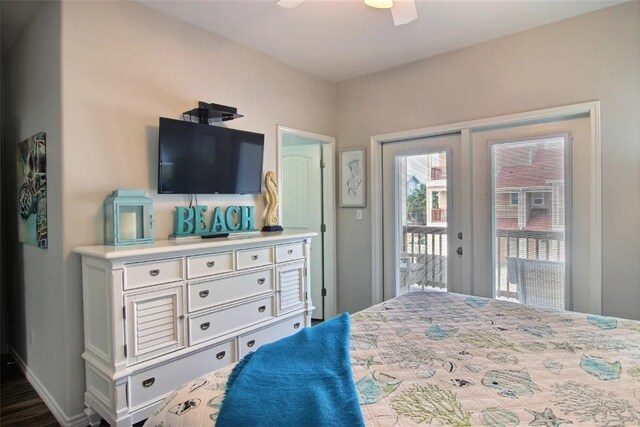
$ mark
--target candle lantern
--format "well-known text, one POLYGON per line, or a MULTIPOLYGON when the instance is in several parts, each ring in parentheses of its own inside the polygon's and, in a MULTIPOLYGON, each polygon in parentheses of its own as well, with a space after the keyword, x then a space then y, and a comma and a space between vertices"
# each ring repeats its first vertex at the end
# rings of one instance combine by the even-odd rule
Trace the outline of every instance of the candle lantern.
POLYGON ((153 223, 153 207, 151 199, 144 196, 144 191, 140 190, 116 190, 104 201, 104 232, 105 244, 118 246, 119 245, 126 245, 150 243, 154 242, 153 223))

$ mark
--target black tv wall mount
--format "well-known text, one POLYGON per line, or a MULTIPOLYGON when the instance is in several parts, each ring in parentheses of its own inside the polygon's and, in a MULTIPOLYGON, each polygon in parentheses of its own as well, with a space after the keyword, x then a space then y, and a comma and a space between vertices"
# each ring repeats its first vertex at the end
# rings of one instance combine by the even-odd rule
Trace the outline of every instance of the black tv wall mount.
POLYGON ((205 124, 211 124, 217 122, 227 121, 242 117, 244 116, 237 113, 237 108, 218 104, 199 101, 198 107, 183 113, 183 120, 205 124))

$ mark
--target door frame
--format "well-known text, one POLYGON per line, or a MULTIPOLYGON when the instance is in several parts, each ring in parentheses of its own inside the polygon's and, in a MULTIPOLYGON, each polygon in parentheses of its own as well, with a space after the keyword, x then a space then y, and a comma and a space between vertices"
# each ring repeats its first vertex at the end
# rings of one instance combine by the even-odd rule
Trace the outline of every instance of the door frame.
MULTIPOLYGON (((336 241, 336 228, 335 165, 335 152, 336 138, 277 124, 276 163, 276 174, 280 184, 282 169, 282 147, 284 135, 291 135, 313 140, 322 144, 325 169, 323 190, 324 220, 326 231, 324 235, 324 284, 327 294, 324 298, 324 321, 337 315, 337 308, 336 269, 337 264, 336 241)), ((278 186, 279 199, 282 200, 282 187, 278 186)), ((281 218, 280 207, 278 205, 278 217, 281 218)))
MULTIPOLYGON (((383 302, 382 196, 382 144, 418 138, 424 138, 459 132, 461 133, 461 165, 463 172, 461 188, 472 189, 472 159, 473 153, 472 134, 476 131, 484 131, 503 127, 527 125, 557 120, 581 117, 589 117, 591 125, 590 144, 591 179, 589 185, 591 215, 590 232, 590 271, 591 313, 602 314, 602 258, 601 147, 601 124, 600 101, 585 102, 525 112, 404 131, 371 136, 370 141, 371 182, 372 232, 372 304, 383 302)), ((462 242, 464 256, 462 262, 463 266, 462 283, 455 287, 454 291, 474 295, 473 270, 473 227, 470 215, 466 215, 461 222, 461 231, 465 237, 462 242)), ((473 193, 467 190, 462 196, 461 212, 469 212, 473 205, 473 193)))

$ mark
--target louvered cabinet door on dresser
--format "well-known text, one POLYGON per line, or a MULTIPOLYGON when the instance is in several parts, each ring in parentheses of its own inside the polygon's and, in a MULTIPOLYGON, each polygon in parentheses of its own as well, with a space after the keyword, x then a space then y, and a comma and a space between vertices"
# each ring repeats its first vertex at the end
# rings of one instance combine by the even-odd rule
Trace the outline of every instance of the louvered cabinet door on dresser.
POLYGON ((310 324, 310 317, 313 307, 309 298, 309 249, 314 232, 284 232, 280 233, 250 233, 213 241, 159 241, 153 244, 133 247, 92 246, 76 248, 82 259, 85 352, 84 353, 86 380, 85 405, 90 425, 97 425, 102 417, 112 426, 128 426, 150 416, 162 399, 182 384, 208 372, 238 361, 243 356, 265 344, 295 333, 310 324))
POLYGON ((155 290, 124 294, 124 306, 127 330, 126 355, 128 363, 133 364, 184 347, 182 285, 172 285, 155 290))

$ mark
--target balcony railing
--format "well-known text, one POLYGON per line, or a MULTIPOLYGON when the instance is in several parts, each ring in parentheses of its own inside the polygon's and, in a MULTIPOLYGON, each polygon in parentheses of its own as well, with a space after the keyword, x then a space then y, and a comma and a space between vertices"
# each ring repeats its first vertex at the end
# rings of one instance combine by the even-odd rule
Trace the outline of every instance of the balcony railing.
POLYGON ((400 265, 401 292, 406 292, 412 290, 418 290, 426 288, 447 289, 447 227, 415 226, 403 226, 403 239, 400 265))
MULTIPOLYGON (((440 227, 409 225, 403 227, 400 266, 400 286, 401 292, 431 288, 446 290, 447 286, 447 227, 440 227)), ((522 300, 522 290, 513 280, 509 280, 508 259, 543 260, 555 265, 565 260, 565 250, 564 233, 558 232, 515 230, 497 230, 496 237, 497 262, 495 275, 498 284, 497 297, 522 300)), ((557 277, 545 277, 558 268, 554 267, 554 270, 547 268, 540 269, 541 280, 557 280, 557 277)))
MULTIPOLYGON (((496 296, 520 301, 523 299, 521 294, 522 290, 518 288, 517 280, 513 277, 513 268, 509 269, 509 260, 517 259, 543 261, 551 263, 564 262, 566 249, 564 233, 551 231, 509 230, 497 229, 496 234, 496 257, 498 261, 496 267, 495 275, 498 286, 496 296)), ((541 267, 540 272, 540 280, 552 281, 552 277, 544 277, 547 273, 545 269, 541 267)), ((515 266, 512 261, 511 267, 515 266)))

